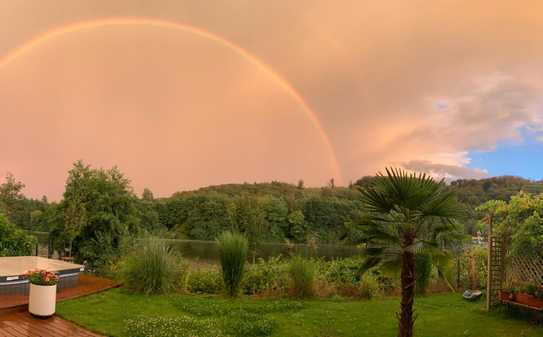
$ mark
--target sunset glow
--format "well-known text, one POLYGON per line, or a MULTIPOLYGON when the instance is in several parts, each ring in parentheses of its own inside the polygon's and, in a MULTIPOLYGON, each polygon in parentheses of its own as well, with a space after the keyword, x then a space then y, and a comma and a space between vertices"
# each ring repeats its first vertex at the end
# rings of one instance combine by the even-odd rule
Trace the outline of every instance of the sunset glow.
POLYGON ((0 4, 0 12, 6 14, 0 49, 0 94, 3 128, 0 138, 7 146, 0 162, 0 175, 10 172, 26 183, 30 196, 60 196, 68 167, 80 158, 96 166, 118 165, 132 180, 137 192, 147 185, 161 195, 212 184, 280 180, 295 183, 301 179, 309 186, 324 186, 332 177, 341 186, 391 165, 450 179, 477 178, 506 174, 540 179, 539 166, 517 165, 538 154, 543 132, 542 102, 543 88, 539 67, 543 46, 540 35, 542 6, 538 1, 522 8, 512 1, 490 2, 391 3, 344 1, 336 4, 321 0, 271 3, 218 2, 213 10, 197 0, 136 5, 127 0, 92 5, 60 0, 53 16, 46 4, 10 1, 0 4), (521 157, 514 164, 504 159, 510 151, 521 157), (146 166, 146 155, 161 164, 146 166), (238 155, 226 156, 230 148, 238 149, 238 155), (45 171, 37 176, 36 166, 45 171))
MULTIPOLYGON (((324 164, 325 174, 320 176, 320 180, 313 179, 311 173, 306 176, 312 184, 324 183, 329 179, 335 179, 339 184, 341 180, 341 174, 333 148, 324 129, 315 114, 309 107, 300 94, 284 79, 250 53, 226 40, 206 31, 193 27, 166 21, 154 20, 142 18, 110 18, 100 20, 71 24, 42 34, 10 52, 0 59, 0 71, 16 62, 18 58, 32 58, 32 52, 52 41, 70 35, 84 35, 89 32, 103 28, 128 27, 157 28, 167 30, 175 30, 207 40, 235 53, 257 68, 260 73, 259 77, 277 84, 284 92, 299 107, 292 110, 301 110, 319 135, 323 154, 328 157, 329 166, 324 164)), ((182 182, 183 176, 171 171, 168 184, 175 183, 171 186, 190 187, 194 188, 206 183, 220 183, 222 180, 204 180, 196 184, 182 182)), ((231 175, 232 182, 253 176, 255 180, 267 178, 256 172, 250 173, 244 175, 236 174, 231 175)), ((296 176, 280 172, 277 176, 271 175, 271 178, 288 180, 292 182, 296 181, 296 176)), ((118 165, 113 161, 103 160, 103 158, 93 157, 97 163, 118 165)), ((123 154, 116 153, 123 168, 131 165, 122 162, 123 154)), ((159 187, 157 191, 164 193, 174 193, 175 189, 164 190, 159 187)), ((303 171, 299 171, 299 179, 304 179, 303 171)), ((138 175, 128 167, 128 172, 134 175, 138 175)), ((151 186, 157 186, 152 181, 146 183, 151 186)), ((176 144, 181 147, 186 146, 183 142, 176 144)), ((129 151, 129 149, 118 148, 119 151, 129 151)), ((263 161, 266 153, 261 153, 263 161)), ((248 144, 253 140, 247 139, 248 144)), ((71 160, 78 160, 75 156, 71 160)), ((225 181, 230 181, 226 176, 225 181)), ((136 181, 136 186, 141 185, 136 181)), ((319 156, 319 160, 325 159, 319 156)), ((205 165, 211 165, 208 161, 205 165)), ((27 180, 33 180, 29 176, 27 180)), ((268 126, 273 127, 273 123, 268 126)))

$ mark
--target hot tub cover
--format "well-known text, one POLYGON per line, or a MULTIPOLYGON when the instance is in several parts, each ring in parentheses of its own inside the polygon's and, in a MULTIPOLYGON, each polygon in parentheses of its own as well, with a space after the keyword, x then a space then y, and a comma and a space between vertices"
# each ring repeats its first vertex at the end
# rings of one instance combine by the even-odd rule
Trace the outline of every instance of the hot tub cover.
POLYGON ((20 256, 16 257, 0 257, 0 279, 5 279, 6 277, 17 276, 21 276, 25 274, 30 270, 37 270, 35 269, 45 270, 62 274, 67 273, 71 273, 83 271, 83 266, 81 265, 58 260, 35 256, 20 256))

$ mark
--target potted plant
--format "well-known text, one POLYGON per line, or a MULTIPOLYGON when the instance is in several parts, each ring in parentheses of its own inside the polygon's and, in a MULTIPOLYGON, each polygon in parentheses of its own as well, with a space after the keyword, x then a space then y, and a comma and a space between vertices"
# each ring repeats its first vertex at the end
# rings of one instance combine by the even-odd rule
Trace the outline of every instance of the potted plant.
POLYGON ((36 270, 34 271, 29 271, 26 276, 30 283, 29 308, 29 312, 33 315, 42 318, 46 318, 52 316, 55 312, 56 298, 57 284, 59 279, 58 274, 44 270, 36 270))
POLYGON ((516 295, 516 290, 513 286, 509 286, 499 291, 499 296, 500 300, 505 301, 515 301, 516 295))
POLYGON ((543 293, 541 290, 541 288, 534 284, 527 284, 521 288, 521 290, 516 296, 516 302, 535 308, 543 308, 543 293))

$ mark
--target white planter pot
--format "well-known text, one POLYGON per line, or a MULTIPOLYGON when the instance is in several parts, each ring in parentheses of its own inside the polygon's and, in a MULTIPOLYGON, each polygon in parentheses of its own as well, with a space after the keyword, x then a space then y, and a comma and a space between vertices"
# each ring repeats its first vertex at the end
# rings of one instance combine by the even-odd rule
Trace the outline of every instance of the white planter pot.
POLYGON ((40 285, 30 284, 29 305, 29 312, 36 316, 43 317, 47 317, 51 316, 55 313, 56 299, 56 295, 57 285, 48 286, 44 286, 40 285))

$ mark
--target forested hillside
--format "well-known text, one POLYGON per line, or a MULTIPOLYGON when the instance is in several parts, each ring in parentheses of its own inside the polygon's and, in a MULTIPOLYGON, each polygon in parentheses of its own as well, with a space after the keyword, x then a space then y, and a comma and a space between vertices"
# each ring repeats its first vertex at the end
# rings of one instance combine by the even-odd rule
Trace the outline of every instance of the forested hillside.
MULTIPOLYGON (((194 191, 178 192, 169 197, 155 198, 148 188, 138 197, 132 190, 129 180, 117 169, 106 170, 93 168, 78 161, 70 172, 63 200, 53 203, 44 198, 37 200, 24 197, 24 184, 9 174, 0 186, 0 212, 5 214, 9 221, 20 228, 57 233, 59 244, 80 240, 82 235, 93 240, 114 240, 125 232, 145 231, 169 237, 203 240, 214 240, 218 234, 227 229, 233 229, 245 233, 252 241, 299 242, 311 241, 333 243, 356 242, 358 238, 357 225, 363 216, 359 199, 358 189, 372 183, 374 177, 363 177, 348 187, 336 187, 331 184, 321 188, 307 188, 301 181, 294 185, 281 182, 232 184, 205 187, 194 191)), ((476 180, 459 180, 451 182, 450 186, 467 209, 468 218, 463 219, 465 231, 470 234, 476 232, 476 224, 480 216, 475 210, 477 206, 489 200, 495 199, 507 201, 520 191, 539 194, 543 189, 543 183, 509 176, 476 180)), ((86 248, 92 253, 91 247, 86 248)))

